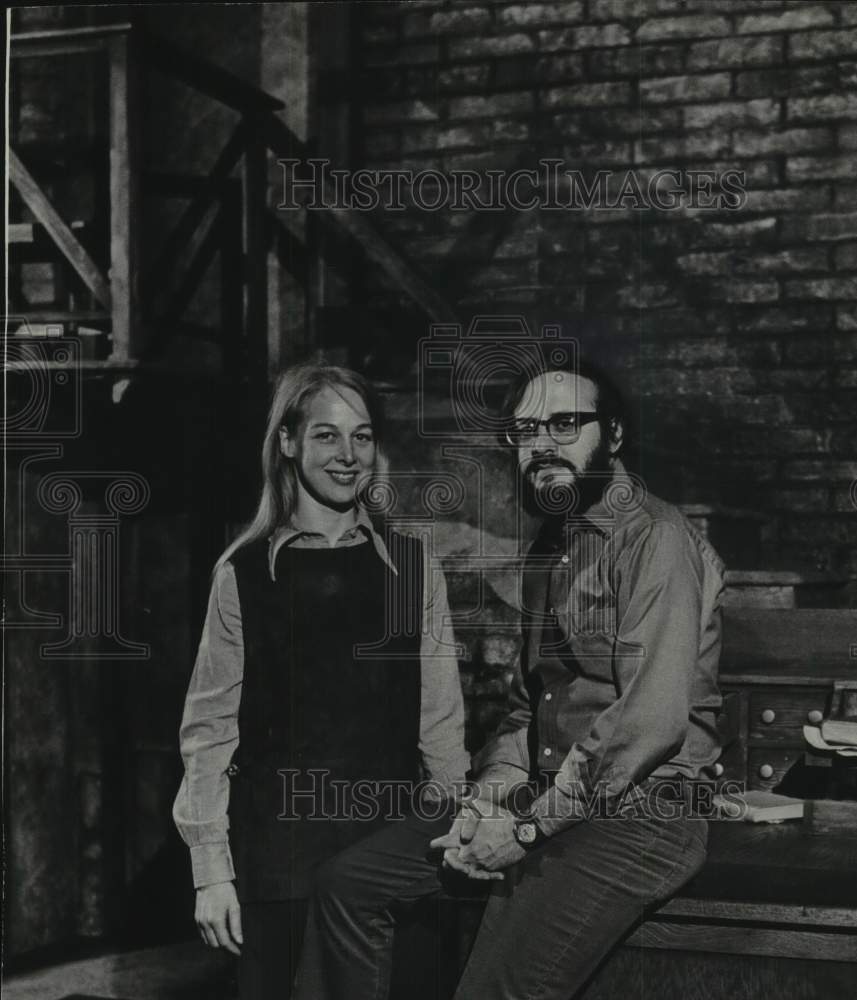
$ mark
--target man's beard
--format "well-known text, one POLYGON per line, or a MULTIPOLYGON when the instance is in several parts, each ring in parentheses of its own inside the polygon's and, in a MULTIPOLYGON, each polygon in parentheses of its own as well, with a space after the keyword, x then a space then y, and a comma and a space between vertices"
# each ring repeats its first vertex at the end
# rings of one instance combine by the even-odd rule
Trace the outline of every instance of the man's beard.
POLYGON ((602 441, 585 465, 581 467, 557 456, 534 460, 527 467, 523 477, 524 481, 523 503, 527 512, 541 518, 565 520, 569 515, 583 513, 600 500, 612 476, 609 446, 607 441, 602 441), (573 475, 573 481, 561 476, 549 477, 537 486, 532 474, 541 468, 566 469, 573 475))

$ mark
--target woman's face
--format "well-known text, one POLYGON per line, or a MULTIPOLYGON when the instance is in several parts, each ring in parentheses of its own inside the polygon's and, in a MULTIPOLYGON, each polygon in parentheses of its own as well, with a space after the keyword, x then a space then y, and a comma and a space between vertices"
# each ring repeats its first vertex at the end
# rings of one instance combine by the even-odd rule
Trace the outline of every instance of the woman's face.
POLYGON ((341 511, 354 505, 357 484, 360 478, 375 467, 376 447, 370 418, 362 398, 354 391, 345 387, 332 388, 326 387, 316 394, 305 409, 302 421, 294 437, 281 429, 280 437, 283 454, 294 460, 300 486, 322 505, 341 511))

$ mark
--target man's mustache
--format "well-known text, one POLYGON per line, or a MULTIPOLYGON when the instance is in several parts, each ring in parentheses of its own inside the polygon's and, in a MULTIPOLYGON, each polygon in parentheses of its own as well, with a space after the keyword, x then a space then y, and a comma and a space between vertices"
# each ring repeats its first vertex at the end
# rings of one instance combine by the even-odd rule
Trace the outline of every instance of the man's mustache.
POLYGON ((579 470, 569 461, 565 459, 557 457, 544 456, 531 459, 524 467, 525 474, 529 475, 537 473, 540 469, 547 468, 564 468, 573 473, 579 476, 579 470))

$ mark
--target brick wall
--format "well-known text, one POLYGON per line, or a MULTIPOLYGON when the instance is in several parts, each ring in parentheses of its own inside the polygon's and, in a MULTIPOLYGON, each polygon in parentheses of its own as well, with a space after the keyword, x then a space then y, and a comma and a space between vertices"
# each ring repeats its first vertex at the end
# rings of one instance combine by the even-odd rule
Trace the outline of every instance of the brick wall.
MULTIPOLYGON (((409 210, 378 215, 378 224, 454 303, 464 318, 477 311, 523 312, 532 322, 559 320, 571 329, 577 316, 600 314, 607 328, 593 348, 625 374, 636 395, 643 472, 653 490, 676 500, 718 501, 774 514, 774 555, 787 564, 857 574, 857 524, 851 490, 857 469, 857 3, 749 2, 742 0, 583 0, 521 3, 459 2, 360 3, 360 90, 362 165, 373 168, 510 170, 552 155, 583 171, 635 169, 641 178, 660 167, 746 172, 747 200, 739 211, 541 211, 486 213, 409 210)), ((390 302, 390 290, 378 285, 372 301, 390 302)))

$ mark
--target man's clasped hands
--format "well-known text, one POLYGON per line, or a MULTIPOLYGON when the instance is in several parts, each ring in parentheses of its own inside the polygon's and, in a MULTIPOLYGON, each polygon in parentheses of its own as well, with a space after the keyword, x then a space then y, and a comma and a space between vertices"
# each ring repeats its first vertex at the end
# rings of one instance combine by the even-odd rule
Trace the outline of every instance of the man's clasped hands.
POLYGON ((448 833, 431 841, 431 848, 443 849, 443 865, 474 879, 503 879, 503 870, 520 861, 525 855, 525 850, 517 841, 514 834, 516 819, 515 814, 491 801, 469 797, 463 801, 448 833))

